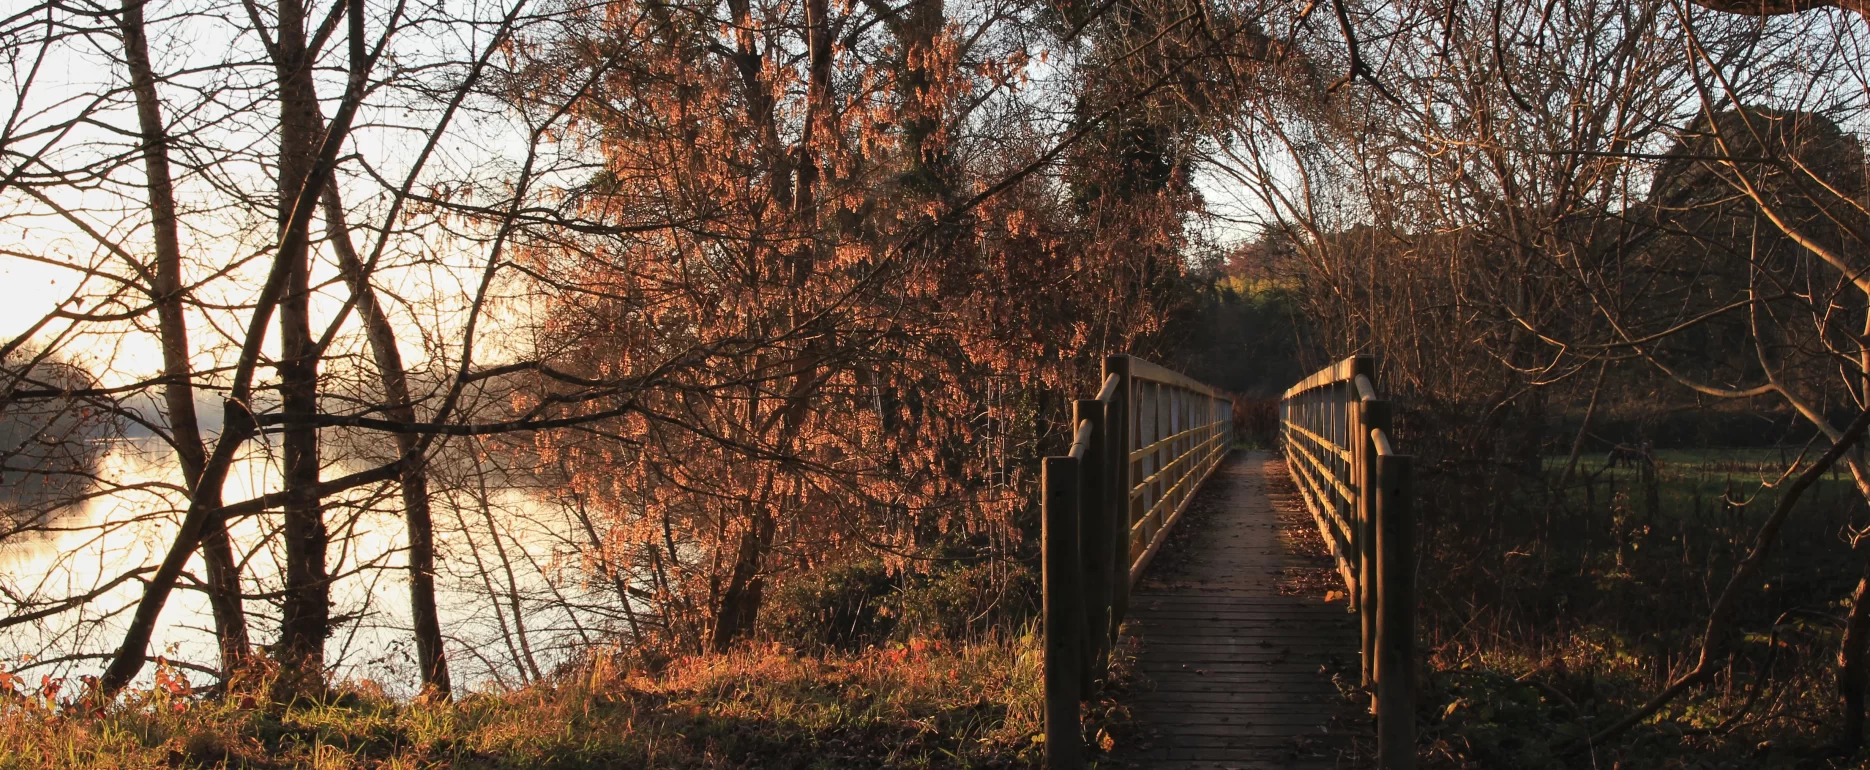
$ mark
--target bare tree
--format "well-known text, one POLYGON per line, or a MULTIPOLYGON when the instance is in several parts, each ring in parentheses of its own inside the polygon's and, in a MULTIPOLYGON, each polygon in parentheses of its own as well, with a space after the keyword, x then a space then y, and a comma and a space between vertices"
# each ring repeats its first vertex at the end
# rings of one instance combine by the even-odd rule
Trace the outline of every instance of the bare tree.
MULTIPOLYGON (((95 100, 45 110, 23 96, 6 140, 8 226, 57 233, 43 254, 17 254, 82 277, 81 311, 61 306, 8 342, 10 349, 86 351, 105 367, 76 390, 23 366, 11 403, 80 405, 153 434, 172 457, 138 469, 164 481, 97 480, 64 496, 65 511, 104 501, 74 553, 114 553, 83 590, 10 595, 10 627, 43 629, 43 668, 106 659, 105 691, 131 684, 156 646, 176 638, 176 589, 210 598, 224 684, 241 686, 246 663, 272 657, 281 697, 317 690, 380 611, 376 579, 400 557, 410 581, 408 626, 423 687, 445 695, 461 673, 533 680, 601 639, 720 650, 753 632, 772 580, 858 552, 909 564, 944 542, 990 537, 995 559, 1020 559, 1024 476, 974 438, 1038 450, 1058 433, 1029 400, 1088 375, 1105 352, 1164 344, 1156 312, 1177 303, 1191 194, 1179 170, 1092 206, 1071 191, 1136 175, 1073 148, 1135 134, 1134 110, 1177 114, 1161 131, 1189 130, 1177 97, 1235 34, 1181 8, 1162 34, 1137 35, 1099 14, 1060 20, 1049 7, 1008 0, 963 13, 940 3, 613 5, 507 3, 493 10, 435 2, 240 3, 233 11, 180 0, 91 7, 39 6, 10 21, 9 56, 97 57, 94 83, 95 100), (407 542, 388 548, 363 533, 393 518, 407 542), (1037 47, 1056 52, 1055 76, 1033 79, 1037 47), (157 554, 122 545, 127 532, 163 545, 157 554), (1122 75, 1080 91, 1082 73, 1122 75), (572 584, 602 575, 602 599, 572 584), (444 542, 467 548, 454 564, 440 560, 444 542), (250 622, 278 612, 277 633, 250 622), (138 369, 138 345, 162 363, 138 369)), ((45 76, 27 65, 12 85, 24 94, 45 76)), ((1174 156, 1176 140, 1161 132, 1147 151, 1174 156)))
MULTIPOLYGON (((1624 5, 1581 2, 1511 8, 1494 4, 1406 5, 1381 9, 1341 3, 1338 27, 1293 39, 1301 60, 1351 74, 1334 89, 1318 89, 1307 66, 1271 67, 1238 80, 1243 107, 1216 132, 1215 167, 1249 192, 1262 224, 1298 243, 1300 262, 1289 267, 1320 324, 1318 343, 1332 354, 1366 350, 1383 354, 1391 382, 1417 399, 1412 428, 1469 488, 1489 490, 1493 514, 1442 519, 1433 525, 1497 530, 1505 490, 1542 485, 1540 422, 1567 403, 1590 404, 1553 495, 1577 483, 1576 456, 1606 387, 1629 393, 1667 383, 1696 398, 1782 404, 1831 446, 1818 466, 1793 463, 1776 507, 1712 600, 1698 656, 1672 673, 1657 695, 1591 739, 1605 741, 1714 677, 1727 663, 1741 595, 1756 588, 1761 561, 1814 468, 1837 462, 1861 479, 1862 453, 1846 423, 1863 410, 1863 158, 1860 140, 1840 129, 1863 115, 1861 10, 1802 13, 1829 4, 1659 3, 1624 5), (1365 41, 1386 39, 1379 57, 1365 41)), ((1844 750, 1861 744, 1864 615, 1854 608, 1846 619, 1838 671, 1844 750)), ((1507 537, 1461 540, 1496 552, 1471 563, 1505 565, 1507 537)), ((1471 498, 1449 507, 1486 505, 1471 498)))

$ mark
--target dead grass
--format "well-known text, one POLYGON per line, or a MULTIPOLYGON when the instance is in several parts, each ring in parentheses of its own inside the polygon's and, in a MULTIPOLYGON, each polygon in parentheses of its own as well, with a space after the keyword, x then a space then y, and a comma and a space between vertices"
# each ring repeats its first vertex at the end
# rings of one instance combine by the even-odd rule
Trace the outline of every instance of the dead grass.
POLYGON ((12 691, 0 716, 0 769, 237 768, 377 769, 458 768, 989 768, 1037 766, 1041 661, 1038 642, 1028 637, 959 645, 920 640, 850 655, 800 656, 773 647, 676 660, 657 673, 630 671, 604 657, 552 681, 514 692, 472 694, 449 704, 391 700, 367 682, 345 686, 324 702, 261 706, 238 698, 204 700, 157 688, 101 709, 12 691))

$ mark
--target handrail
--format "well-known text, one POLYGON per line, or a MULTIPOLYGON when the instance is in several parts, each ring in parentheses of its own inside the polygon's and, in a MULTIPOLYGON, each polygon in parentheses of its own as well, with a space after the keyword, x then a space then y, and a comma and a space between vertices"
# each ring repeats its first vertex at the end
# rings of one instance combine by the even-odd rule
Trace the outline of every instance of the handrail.
POLYGON ((1301 499, 1327 542, 1348 590, 1353 610, 1361 616, 1363 686, 1374 693, 1372 712, 1378 717, 1378 761, 1382 770, 1406 770, 1413 767, 1415 752, 1414 568, 1413 517, 1411 506, 1411 457, 1397 452, 1393 443, 1392 403, 1379 397, 1373 356, 1350 357, 1315 372, 1286 391, 1280 404, 1282 444, 1301 499))
POLYGON ((1140 358, 1120 354, 1106 359, 1098 397, 1073 402, 1073 442, 1067 456, 1045 457, 1042 467, 1043 610, 1046 767, 1054 769, 1082 767, 1084 746, 1079 703, 1094 694, 1108 670, 1109 653, 1127 609, 1131 589, 1194 498, 1194 491, 1211 475, 1232 444, 1232 401, 1214 387, 1140 358))

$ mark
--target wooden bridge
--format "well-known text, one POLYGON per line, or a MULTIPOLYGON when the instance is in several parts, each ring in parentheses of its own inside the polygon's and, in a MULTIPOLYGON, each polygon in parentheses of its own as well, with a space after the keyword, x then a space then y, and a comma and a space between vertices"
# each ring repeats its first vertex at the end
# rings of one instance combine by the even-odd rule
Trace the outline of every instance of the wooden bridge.
POLYGON ((1086 767, 1082 705, 1103 687, 1119 642, 1135 650, 1136 691, 1123 697, 1147 737, 1098 758, 1098 765, 1158 768, 1412 768, 1415 738, 1412 520, 1409 507, 1409 460, 1391 445, 1390 405, 1377 394, 1373 358, 1352 357, 1316 373, 1289 389, 1279 405, 1283 459, 1268 452, 1232 452, 1232 399, 1206 384, 1137 358, 1118 355, 1106 360, 1101 390, 1073 405, 1074 440, 1069 454, 1044 460, 1044 605, 1047 768, 1086 767), (1330 726, 1362 711, 1376 720, 1376 757, 1361 763, 1330 726), (1336 597, 1292 577, 1332 571, 1343 581, 1336 597), (1287 524, 1295 517, 1316 528, 1317 538, 1287 524), (1348 701, 1337 683, 1346 682, 1359 695, 1348 701), (1304 541, 1323 542, 1308 557, 1304 541))

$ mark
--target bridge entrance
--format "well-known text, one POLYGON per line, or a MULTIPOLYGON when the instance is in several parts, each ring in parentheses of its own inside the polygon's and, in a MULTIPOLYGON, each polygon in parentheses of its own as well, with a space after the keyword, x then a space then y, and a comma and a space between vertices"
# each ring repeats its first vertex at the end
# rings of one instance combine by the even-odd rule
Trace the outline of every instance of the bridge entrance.
POLYGON ((1042 482, 1046 766, 1051 770, 1081 769, 1086 761, 1081 704, 1102 689, 1120 628, 1141 638, 1144 690, 1134 710, 1158 732, 1137 758, 1149 767, 1341 767, 1324 729, 1345 704, 1332 673, 1373 697, 1358 698, 1377 718, 1376 765, 1386 770, 1411 770, 1415 753, 1414 553, 1410 458, 1395 451, 1391 403, 1379 396, 1372 357, 1355 356, 1318 371, 1288 390, 1279 405, 1281 454, 1233 451, 1231 397, 1213 387, 1141 359, 1116 355, 1107 361, 1096 397, 1072 402, 1070 453, 1044 459, 1042 482), (1281 526, 1280 512, 1311 519, 1321 544, 1312 557, 1343 580, 1342 604, 1335 606, 1317 592, 1281 591, 1283 575, 1304 565, 1291 537, 1305 526, 1281 526), (1211 506, 1200 525, 1186 523, 1197 499, 1211 506), (1183 544, 1172 556, 1157 558, 1174 541, 1183 544))
POLYGON ((1120 761, 1141 768, 1343 768, 1344 732, 1362 725, 1332 724, 1335 718, 1355 715, 1333 680, 1358 679, 1359 627, 1311 519, 1297 499, 1281 458, 1269 452, 1236 452, 1223 463, 1133 592, 1125 631, 1137 651, 1138 690, 1124 699, 1144 732, 1134 745, 1116 752, 1120 761))

